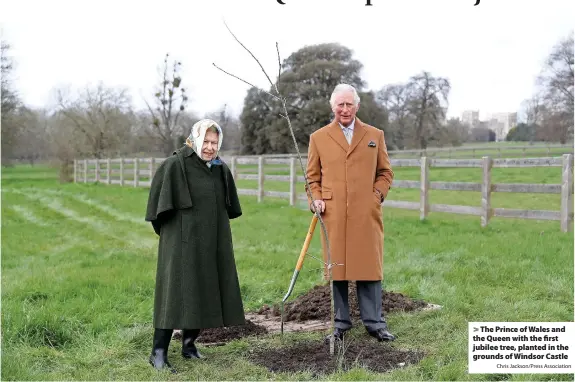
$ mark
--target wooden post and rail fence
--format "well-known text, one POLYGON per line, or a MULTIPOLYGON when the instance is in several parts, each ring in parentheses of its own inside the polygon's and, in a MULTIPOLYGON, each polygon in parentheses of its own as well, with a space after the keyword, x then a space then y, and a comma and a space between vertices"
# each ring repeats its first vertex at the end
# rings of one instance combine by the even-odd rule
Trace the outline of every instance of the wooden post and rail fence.
POLYGON ((406 158, 419 157, 453 159, 458 158, 462 159, 467 158, 480 158, 487 156, 494 158, 523 157, 547 157, 560 155, 574 152, 573 144, 542 144, 538 143, 530 145, 503 145, 491 146, 487 145, 481 146, 465 146, 438 148, 395 150, 389 150, 388 153, 391 158, 398 157, 406 158))
MULTIPOLYGON (((573 154, 565 154, 560 157, 530 158, 492 158, 487 156, 480 159, 435 159, 424 157, 413 159, 391 159, 392 167, 420 167, 420 181, 394 179, 392 188, 420 189, 420 201, 416 202, 387 199, 384 203, 385 207, 415 210, 419 210, 422 221, 432 212, 439 212, 479 216, 482 228, 487 226, 492 217, 498 217, 560 221, 561 232, 568 232, 572 229, 573 217, 573 168, 573 154), (562 167, 562 184, 527 184, 493 183, 491 179, 492 167, 510 167, 562 167), (495 192, 559 194, 561 199, 560 210, 540 210, 493 208, 491 204, 491 195, 495 192), (482 168, 482 183, 430 181, 430 169, 441 167, 472 168, 482 168), (448 204, 431 204, 429 198, 429 190, 472 191, 481 193, 481 206, 452 205, 448 204)), ((307 195, 302 185, 306 182, 302 175, 297 175, 296 169, 300 167, 299 159, 293 156, 235 156, 223 158, 230 168, 236 180, 257 180, 257 189, 238 188, 238 194, 256 196, 259 203, 268 197, 288 199, 291 206, 298 204, 298 200, 307 201, 307 195), (265 173, 265 164, 280 164, 289 165, 289 175, 273 175, 265 173), (289 191, 273 191, 264 189, 265 181, 289 182, 289 191), (257 165, 257 173, 246 173, 238 171, 240 165, 257 165)), ((116 185, 138 187, 149 187, 155 170, 165 158, 125 158, 109 159, 87 159, 74 161, 74 183, 97 182, 116 185)), ((303 161, 306 166, 305 155, 303 161)))

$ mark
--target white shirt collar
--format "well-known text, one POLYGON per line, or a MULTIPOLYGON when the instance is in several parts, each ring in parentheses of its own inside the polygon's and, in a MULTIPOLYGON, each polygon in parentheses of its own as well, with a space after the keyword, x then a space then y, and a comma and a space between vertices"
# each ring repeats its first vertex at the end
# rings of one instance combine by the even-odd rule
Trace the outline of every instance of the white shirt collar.
MULTIPOLYGON (((347 128, 348 128, 353 131, 354 129, 355 122, 355 118, 354 118, 351 123, 347 128)), ((341 123, 338 122, 339 125, 342 129, 343 131, 344 127, 341 123)))

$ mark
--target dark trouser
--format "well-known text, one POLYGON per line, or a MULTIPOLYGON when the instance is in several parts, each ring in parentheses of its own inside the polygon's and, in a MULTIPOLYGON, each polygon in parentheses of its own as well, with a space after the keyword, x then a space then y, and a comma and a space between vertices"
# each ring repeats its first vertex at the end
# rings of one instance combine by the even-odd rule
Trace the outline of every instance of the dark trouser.
POLYGON ((167 349, 169 346, 173 331, 173 329, 161 329, 155 328, 154 332, 153 343, 153 349, 167 349))
MULTIPOLYGON (((380 281, 356 281, 358 302, 361 318, 364 325, 368 331, 373 331, 381 328, 386 329, 387 325, 382 313, 382 287, 380 281)), ((344 330, 348 330, 353 326, 350 318, 348 298, 348 281, 333 281, 334 312, 335 314, 335 327, 344 330)))

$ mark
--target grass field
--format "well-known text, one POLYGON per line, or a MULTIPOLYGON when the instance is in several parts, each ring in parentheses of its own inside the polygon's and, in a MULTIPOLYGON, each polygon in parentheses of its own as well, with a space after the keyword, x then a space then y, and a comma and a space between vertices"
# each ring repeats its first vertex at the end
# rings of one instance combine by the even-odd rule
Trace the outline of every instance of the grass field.
MULTIPOLYGON (((275 375, 249 362, 244 355, 263 341, 279 346, 281 338, 239 340, 223 347, 199 348, 208 359, 200 362, 185 361, 175 353, 170 358, 180 375, 158 374, 147 363, 152 337, 152 314, 157 237, 143 220, 148 189, 90 184, 58 184, 56 173, 49 168, 24 166, 2 170, 2 380, 142 380, 199 379, 203 380, 310 379, 308 374, 275 375)), ((573 321, 573 234, 560 233, 559 222, 494 219, 486 229, 481 229, 477 217, 432 213, 427 221, 420 223, 418 211, 384 209, 385 233, 385 289, 444 306, 442 310, 387 316, 391 331, 398 336, 393 347, 424 350, 427 354, 421 363, 385 374, 374 374, 359 368, 323 377, 336 380, 572 380, 573 375, 467 375, 467 321, 573 321)), ((289 206, 286 200, 270 199, 258 204, 254 197, 242 197, 244 216, 231 223, 245 309, 254 310, 265 304, 277 303, 286 292, 310 219, 309 212, 289 206)), ((560 169, 494 169, 493 182, 560 183, 560 169)), ((497 207, 559 209, 559 195, 527 194, 494 194, 493 203, 497 207)), ((480 169, 431 169, 432 180, 480 181, 480 169)), ((321 282, 319 264, 310 258, 306 263, 291 298, 321 282)), ((430 195, 433 203, 479 205, 479 194, 439 191, 430 195)), ((393 189, 388 197, 399 200, 417 200, 418 190, 393 189)), ((418 169, 397 168, 396 179, 418 179, 418 169)), ((309 337, 320 341, 326 333, 290 334, 288 342, 309 337)), ((265 189, 289 190, 287 183, 268 182, 265 189)), ((319 237, 315 235, 309 252, 320 257, 319 237)), ((250 181, 239 181, 239 188, 255 187, 250 181)), ((363 328, 355 327, 352 336, 364 336, 363 328)))

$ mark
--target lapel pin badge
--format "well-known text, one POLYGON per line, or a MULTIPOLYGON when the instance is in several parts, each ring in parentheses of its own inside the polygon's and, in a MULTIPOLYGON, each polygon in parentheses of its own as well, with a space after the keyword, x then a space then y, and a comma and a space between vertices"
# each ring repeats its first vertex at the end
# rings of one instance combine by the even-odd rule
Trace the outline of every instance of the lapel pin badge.
POLYGON ((374 141, 370 141, 368 144, 368 147, 376 147, 376 143, 374 141))

